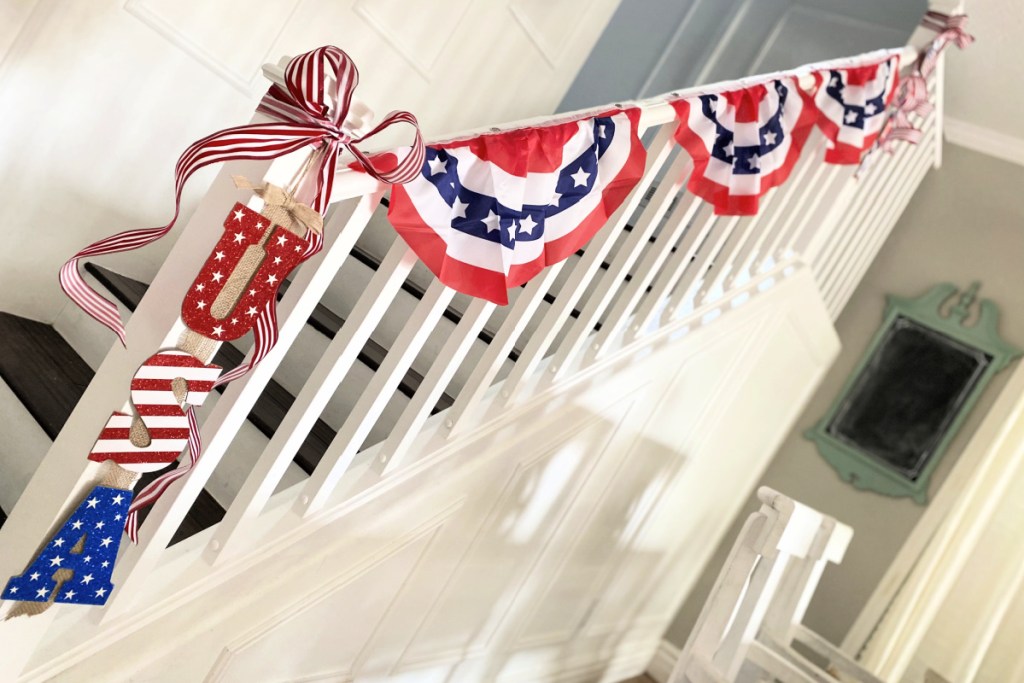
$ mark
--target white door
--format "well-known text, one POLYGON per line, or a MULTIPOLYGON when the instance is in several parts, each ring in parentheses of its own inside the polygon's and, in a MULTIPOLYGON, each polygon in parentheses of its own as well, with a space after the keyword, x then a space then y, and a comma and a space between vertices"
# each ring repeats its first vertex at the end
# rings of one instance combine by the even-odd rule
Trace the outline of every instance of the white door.
MULTIPOLYGON (((0 251, 0 310, 51 322, 66 303, 56 281, 59 267, 76 249, 115 231, 163 224, 171 215, 173 164, 187 145, 217 129, 248 122, 266 86, 260 66, 329 43, 348 51, 360 69, 362 81, 355 95, 380 115, 395 107, 416 113, 428 138, 553 111, 605 25, 619 0, 216 0, 6 0, 0 6, 0 178, 8 200, 3 216, 7 248, 0 251)), ((173 238, 134 253, 104 259, 126 274, 148 280, 158 268, 173 238)), ((186 195, 194 200, 209 184, 213 172, 193 180, 186 195)))

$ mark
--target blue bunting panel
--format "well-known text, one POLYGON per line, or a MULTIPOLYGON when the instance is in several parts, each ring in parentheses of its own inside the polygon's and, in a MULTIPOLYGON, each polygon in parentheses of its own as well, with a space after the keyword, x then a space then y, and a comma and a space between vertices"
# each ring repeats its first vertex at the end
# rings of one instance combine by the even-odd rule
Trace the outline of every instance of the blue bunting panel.
POLYGON ((73 576, 62 583, 54 599, 56 603, 104 605, 113 587, 111 578, 129 506, 133 496, 132 491, 101 486, 97 486, 68 518, 62 527, 24 573, 9 580, 2 595, 4 599, 35 602, 48 602, 59 584, 54 575, 60 570, 70 570, 73 576))

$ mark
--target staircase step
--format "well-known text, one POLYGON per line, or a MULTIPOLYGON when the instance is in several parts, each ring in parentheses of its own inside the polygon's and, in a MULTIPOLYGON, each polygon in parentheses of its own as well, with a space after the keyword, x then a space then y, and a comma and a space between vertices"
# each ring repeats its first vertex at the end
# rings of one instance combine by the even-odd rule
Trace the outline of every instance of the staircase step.
POLYGON ((3 438, 0 442, 0 508, 8 512, 12 510, 51 446, 52 440, 44 431, 25 406, 5 382, 0 381, 0 414, 4 418, 3 438))
POLYGON ((0 377, 10 388, 51 440, 55 439, 93 376, 93 371, 65 340, 49 325, 6 313, 0 313, 0 377))
MULTIPOLYGON (((56 437, 92 379, 93 371, 65 340, 51 326, 7 313, 0 313, 0 378, 52 441, 56 437)), ((172 544, 217 523, 223 517, 224 509, 204 490, 187 514, 172 540, 172 544)), ((155 472, 143 476, 135 489, 139 490, 161 473, 155 472)), ((4 470, 14 465, 7 463, 4 470)))

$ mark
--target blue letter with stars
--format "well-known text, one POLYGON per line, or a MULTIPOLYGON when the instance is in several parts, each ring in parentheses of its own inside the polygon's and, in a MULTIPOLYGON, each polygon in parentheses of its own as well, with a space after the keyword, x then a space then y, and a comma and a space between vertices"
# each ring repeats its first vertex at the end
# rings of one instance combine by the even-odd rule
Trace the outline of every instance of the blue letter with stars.
POLYGON ((111 578, 129 505, 133 495, 131 491, 101 486, 97 486, 70 516, 61 528, 24 574, 10 578, 2 595, 4 599, 37 602, 48 602, 52 599, 57 603, 100 605, 105 603, 113 586, 111 578))

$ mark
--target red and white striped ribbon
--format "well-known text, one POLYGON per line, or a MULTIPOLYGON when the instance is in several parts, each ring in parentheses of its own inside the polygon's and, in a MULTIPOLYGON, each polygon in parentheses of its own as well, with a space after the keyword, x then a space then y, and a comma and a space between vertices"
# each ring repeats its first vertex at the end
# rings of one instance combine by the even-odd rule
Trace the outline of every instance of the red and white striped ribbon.
POLYGON ((912 69, 912 73, 905 79, 895 100, 893 111, 878 139, 878 146, 891 154, 895 140, 917 144, 923 136, 910 119, 910 113, 925 118, 932 110, 934 105, 928 100, 927 79, 934 71, 939 56, 948 44, 953 43, 960 49, 968 47, 975 39, 965 31, 967 15, 947 15, 929 10, 921 21, 921 25, 939 33, 920 56, 912 69))
POLYGON ((188 443, 189 459, 187 463, 157 478, 135 496, 130 505, 125 525, 125 530, 132 543, 138 543, 138 519, 141 509, 154 504, 173 482, 189 473, 198 461, 201 454, 201 436, 196 419, 193 407, 189 406, 186 412, 189 426, 188 433, 188 443))
MULTIPOLYGON (((286 87, 272 86, 257 110, 284 122, 243 125, 214 133, 190 145, 178 160, 175 169, 175 209, 170 223, 160 227, 125 231, 96 242, 78 252, 61 267, 60 275, 61 286, 67 295, 89 315, 113 331, 125 345, 125 331, 116 306, 90 287, 79 272, 78 265, 81 259, 137 249, 161 238, 172 228, 180 213, 180 199, 184 185, 194 172, 211 164, 234 160, 270 160, 309 146, 320 147, 317 187, 312 207, 324 214, 329 202, 340 149, 348 150, 367 173, 386 183, 403 183, 415 178, 422 166, 425 153, 416 118, 407 112, 392 112, 365 136, 353 137, 345 130, 344 123, 358 79, 358 70, 345 52, 333 46, 325 46, 299 56, 290 61, 285 73, 286 87), (410 152, 392 170, 380 170, 354 145, 375 135, 395 123, 407 123, 414 127, 415 137, 410 152), (335 85, 333 107, 327 87, 332 77, 335 85)), ((308 239, 306 257, 316 253, 322 247, 322 237, 315 235, 308 239)))

